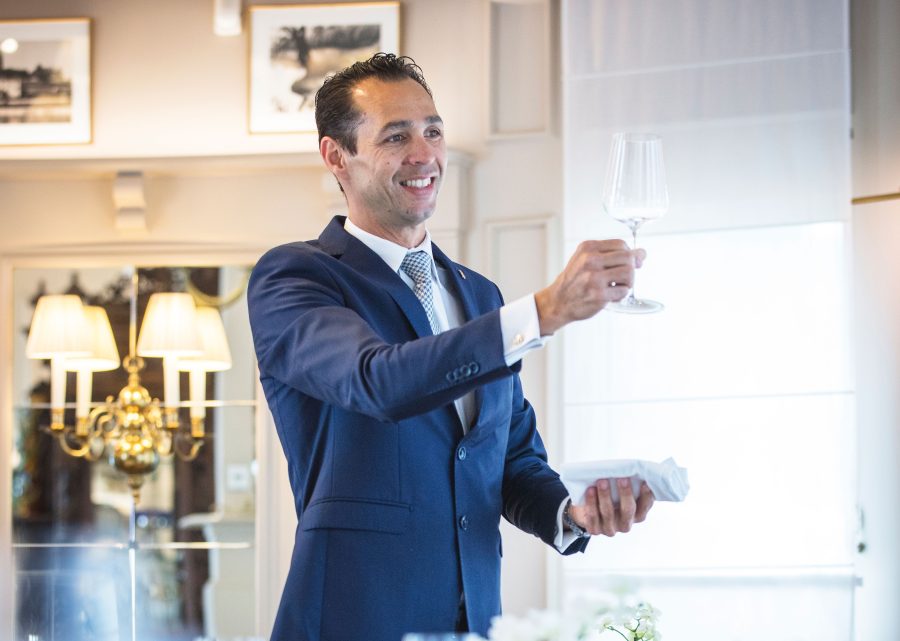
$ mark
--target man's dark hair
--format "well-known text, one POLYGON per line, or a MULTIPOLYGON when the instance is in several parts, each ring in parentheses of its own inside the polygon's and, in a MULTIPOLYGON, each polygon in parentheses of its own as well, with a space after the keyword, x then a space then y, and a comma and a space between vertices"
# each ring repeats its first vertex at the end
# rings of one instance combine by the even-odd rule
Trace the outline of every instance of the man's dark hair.
POLYGON ((362 118, 354 102, 352 92, 355 87, 364 80, 371 78, 389 82, 407 79, 415 80, 432 96, 431 91, 424 78, 421 68, 409 57, 380 52, 365 61, 359 61, 328 78, 317 92, 315 100, 315 117, 320 142, 325 135, 331 137, 352 154, 356 154, 357 150, 356 144, 357 140, 356 130, 362 118))

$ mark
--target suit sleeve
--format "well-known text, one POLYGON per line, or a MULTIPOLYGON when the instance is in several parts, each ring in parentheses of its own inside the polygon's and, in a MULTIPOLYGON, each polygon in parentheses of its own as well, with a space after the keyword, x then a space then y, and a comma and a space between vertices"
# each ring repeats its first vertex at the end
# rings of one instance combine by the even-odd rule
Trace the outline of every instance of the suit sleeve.
POLYGON ((510 375, 516 370, 506 365, 503 355, 498 310, 487 313, 455 329, 439 334, 395 344, 386 343, 359 312, 351 308, 326 261, 334 259, 287 245, 268 252, 254 268, 248 292, 251 325, 261 376, 273 378, 308 395, 339 407, 386 421, 397 421, 441 407, 484 383, 510 375))
MULTIPOLYGON (((513 406, 503 480, 503 513, 505 518, 520 529, 536 536, 555 549, 554 541, 556 534, 558 509, 561 503, 567 497, 568 493, 559 476, 548 464, 546 451, 536 427, 536 418, 533 408, 524 396, 519 376, 514 375, 513 406)), ((563 553, 567 555, 583 551, 589 539, 581 538, 574 541, 563 553)))

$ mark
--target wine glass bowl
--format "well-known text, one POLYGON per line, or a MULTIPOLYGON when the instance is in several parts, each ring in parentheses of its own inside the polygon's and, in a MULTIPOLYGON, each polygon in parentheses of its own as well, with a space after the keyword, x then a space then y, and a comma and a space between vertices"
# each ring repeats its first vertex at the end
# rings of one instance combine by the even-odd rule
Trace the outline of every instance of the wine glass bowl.
MULTIPOLYGON (((613 138, 604 185, 602 203, 607 214, 626 225, 632 233, 634 249, 637 245, 637 232, 644 223, 660 218, 667 212, 669 204, 662 150, 662 139, 658 135, 646 133, 616 133, 613 138)), ((635 297, 633 285, 627 296, 620 301, 608 306, 615 311, 630 313, 649 313, 661 311, 664 306, 659 302, 635 297)))

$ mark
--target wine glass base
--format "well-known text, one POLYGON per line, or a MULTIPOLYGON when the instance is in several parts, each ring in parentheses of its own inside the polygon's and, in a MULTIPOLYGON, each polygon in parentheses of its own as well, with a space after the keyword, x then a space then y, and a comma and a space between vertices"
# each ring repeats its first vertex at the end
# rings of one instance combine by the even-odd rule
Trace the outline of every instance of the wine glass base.
POLYGON ((662 311, 665 306, 661 303, 656 301, 645 299, 634 299, 632 298, 609 304, 608 308, 616 312, 634 314, 641 314, 656 313, 662 311))

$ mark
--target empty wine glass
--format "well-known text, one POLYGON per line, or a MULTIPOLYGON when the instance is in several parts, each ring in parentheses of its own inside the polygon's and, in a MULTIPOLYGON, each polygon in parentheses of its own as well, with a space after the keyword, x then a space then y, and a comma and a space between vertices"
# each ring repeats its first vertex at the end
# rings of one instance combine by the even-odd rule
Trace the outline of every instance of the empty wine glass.
MULTIPOLYGON (((662 151, 662 140, 658 135, 643 133, 616 133, 613 138, 603 192, 603 208, 610 216, 626 225, 632 232, 633 248, 637 248, 637 231, 645 222, 663 217, 668 208, 668 197, 662 151)), ((626 298, 608 306, 615 311, 630 313, 649 313, 661 311, 664 305, 656 301, 635 298, 633 285, 626 298)))

